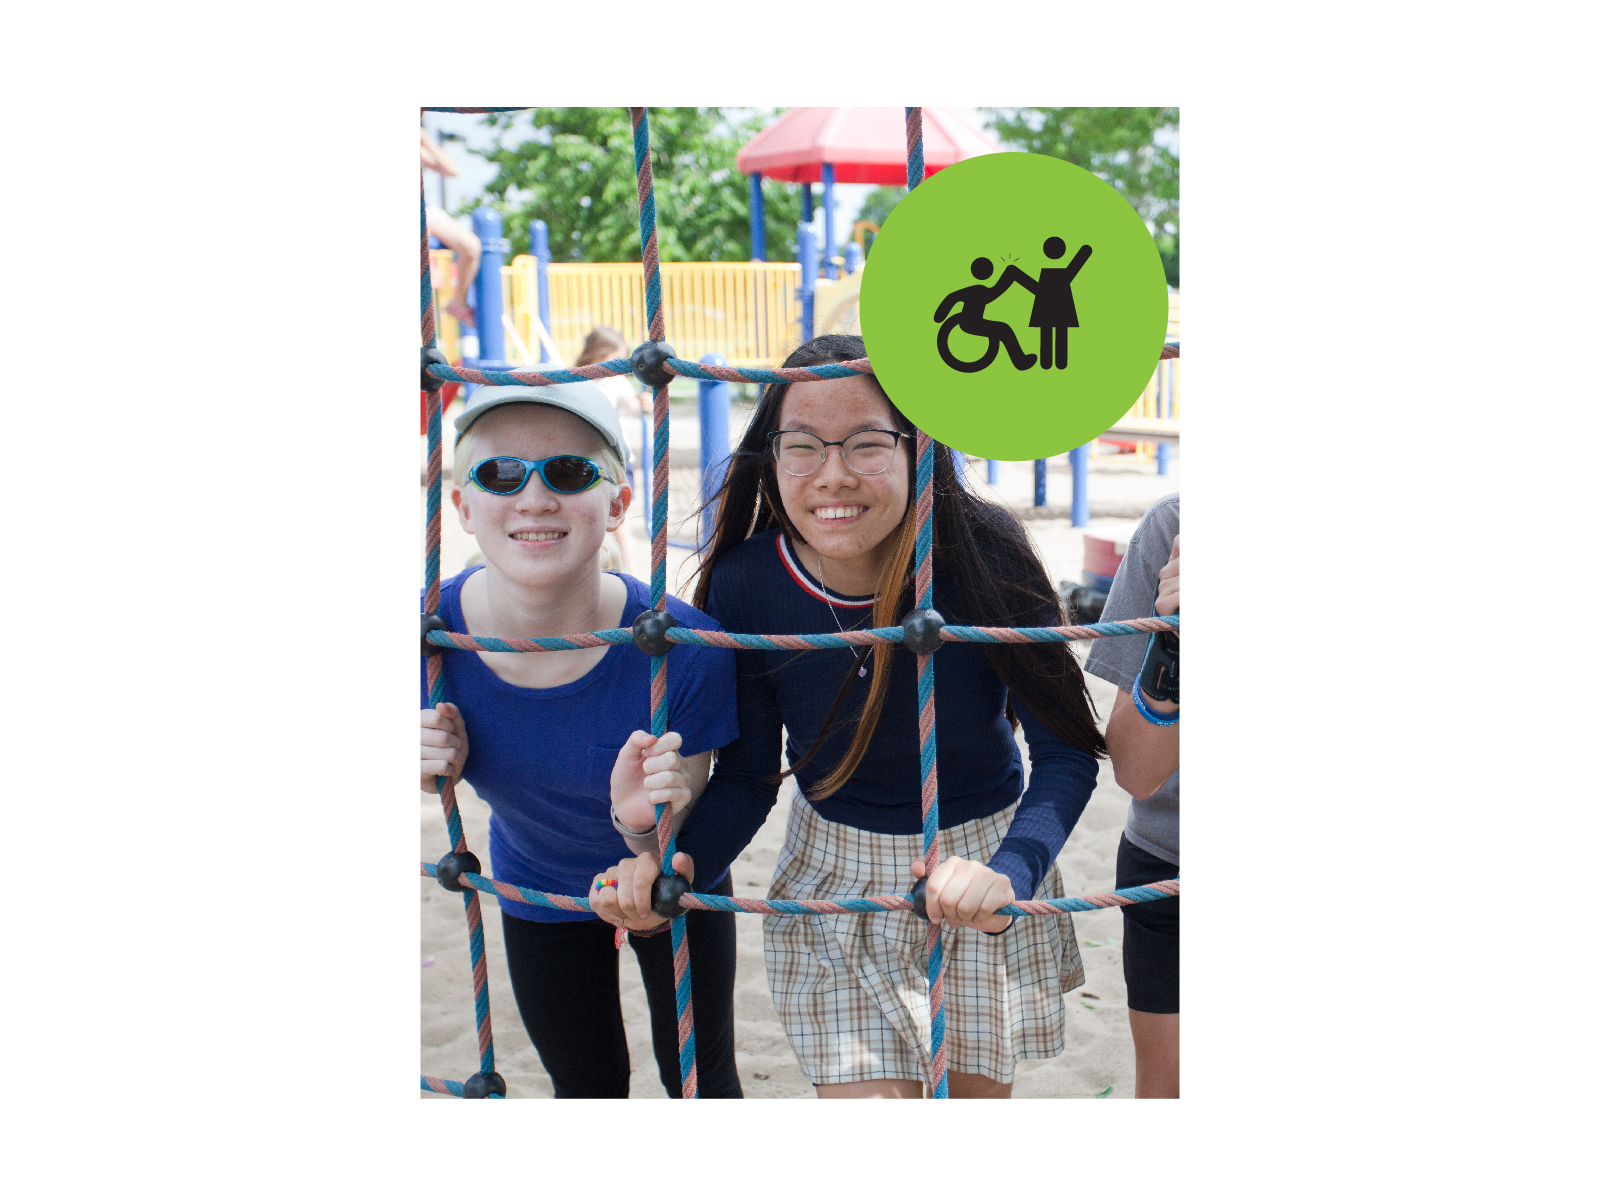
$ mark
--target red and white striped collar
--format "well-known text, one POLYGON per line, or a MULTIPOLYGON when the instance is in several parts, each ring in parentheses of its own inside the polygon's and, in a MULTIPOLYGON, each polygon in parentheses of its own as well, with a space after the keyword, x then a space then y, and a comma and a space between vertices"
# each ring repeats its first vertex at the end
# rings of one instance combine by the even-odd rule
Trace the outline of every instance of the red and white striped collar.
POLYGON ((871 608, 876 601, 874 597, 857 600, 848 600, 834 594, 826 592, 809 578, 790 547, 785 534, 780 532, 775 543, 784 566, 794 581, 812 597, 838 608, 853 609, 871 608))

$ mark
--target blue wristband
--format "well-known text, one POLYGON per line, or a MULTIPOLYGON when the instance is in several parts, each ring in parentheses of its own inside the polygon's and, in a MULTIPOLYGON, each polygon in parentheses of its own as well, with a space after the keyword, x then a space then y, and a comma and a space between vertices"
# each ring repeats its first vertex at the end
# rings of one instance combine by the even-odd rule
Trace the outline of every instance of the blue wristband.
POLYGON ((1165 727, 1177 724, 1180 718, 1180 712, 1175 712, 1170 716, 1166 716, 1153 712, 1146 704, 1142 696, 1140 684, 1136 678, 1132 694, 1135 705, 1141 716, 1148 722, 1154 725, 1165 727))

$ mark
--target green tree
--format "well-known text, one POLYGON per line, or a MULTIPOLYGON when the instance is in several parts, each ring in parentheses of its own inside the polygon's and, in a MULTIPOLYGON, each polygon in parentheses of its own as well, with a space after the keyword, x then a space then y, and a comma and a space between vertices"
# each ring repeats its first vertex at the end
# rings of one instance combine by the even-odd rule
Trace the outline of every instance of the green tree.
POLYGON ((1178 107, 1078 108, 986 108, 986 125, 1006 147, 1061 158, 1098 175, 1124 195, 1144 219, 1160 250, 1170 285, 1178 287, 1179 231, 1179 155, 1160 142, 1179 132, 1178 107))
MULTIPOLYGON (((637 190, 631 121, 626 108, 537 108, 534 136, 511 146, 505 141, 512 114, 486 116, 485 123, 503 131, 494 149, 483 154, 498 170, 486 187, 490 205, 500 211, 514 253, 528 253, 530 221, 546 221, 553 261, 622 262, 640 260, 637 190)), ((744 261, 750 258, 748 179, 735 169, 736 152, 763 124, 759 117, 731 123, 719 108, 652 108, 649 113, 659 253, 665 261, 744 261)), ((793 260, 801 204, 796 189, 770 185, 763 190, 768 258, 793 260)))
MULTIPOLYGON (((881 186, 866 194, 856 220, 871 222, 882 227, 891 211, 907 193, 905 186, 881 186)), ((870 231, 866 241, 870 248, 872 235, 870 231)))

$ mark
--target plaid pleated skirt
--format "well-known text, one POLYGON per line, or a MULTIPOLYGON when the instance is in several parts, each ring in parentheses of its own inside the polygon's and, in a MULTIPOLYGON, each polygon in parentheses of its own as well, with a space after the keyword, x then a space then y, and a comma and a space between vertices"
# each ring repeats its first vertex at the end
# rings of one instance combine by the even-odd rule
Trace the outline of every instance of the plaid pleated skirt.
MULTIPOLYGON (((773 1002, 799 1063, 814 1086, 888 1078, 927 1079, 930 1064, 926 924, 909 911, 869 914, 764 917, 765 961, 773 1002)), ((1063 993, 1084 984, 1083 968, 1071 918, 1021 917, 1000 937, 965 928, 944 932, 946 1043, 949 1069, 1011 1083, 1016 1060, 1056 1057, 1066 1049, 1063 993)), ((769 898, 817 899, 905 892, 911 885, 910 863, 922 855, 922 836, 872 833, 822 819, 798 793, 794 796, 769 898)), ((985 862, 1000 848, 1016 805, 941 832, 941 854, 985 862)), ((1035 898, 1056 898, 1066 893, 1054 862, 1035 898)))

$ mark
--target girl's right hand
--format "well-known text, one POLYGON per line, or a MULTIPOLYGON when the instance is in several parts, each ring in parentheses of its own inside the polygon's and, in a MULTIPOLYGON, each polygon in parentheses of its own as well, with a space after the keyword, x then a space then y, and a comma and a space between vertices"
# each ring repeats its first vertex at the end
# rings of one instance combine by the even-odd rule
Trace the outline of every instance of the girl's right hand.
POLYGON ((432 794, 438 791, 437 776, 446 775, 453 781, 459 779, 468 754, 468 736, 464 721, 457 707, 446 701, 435 708, 421 710, 421 791, 432 794))
POLYGON ((683 742, 679 732, 669 731, 658 738, 642 730, 634 732, 620 749, 611 775, 610 794, 613 811, 628 829, 645 829, 644 836, 654 836, 655 804, 668 804, 675 815, 688 806, 694 798, 686 762, 678 752, 683 742))
MULTIPOLYGON (((592 883, 590 898, 592 910, 608 923, 640 931, 648 931, 667 922, 667 918, 658 915, 651 910, 652 886, 660 871, 660 860, 655 854, 645 853, 633 858, 625 859, 596 878, 594 883, 612 879, 616 885, 603 887, 597 891, 592 883)), ((680 851, 673 856, 674 870, 693 883, 694 865, 690 856, 680 851)))

